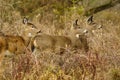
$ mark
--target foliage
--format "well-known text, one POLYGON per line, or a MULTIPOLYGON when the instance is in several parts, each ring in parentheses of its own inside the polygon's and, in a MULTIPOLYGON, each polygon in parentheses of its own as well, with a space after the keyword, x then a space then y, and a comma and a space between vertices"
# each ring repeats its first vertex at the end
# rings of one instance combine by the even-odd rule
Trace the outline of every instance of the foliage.
POLYGON ((112 69, 111 72, 111 80, 120 80, 120 70, 118 69, 112 69))
MULTIPOLYGON (((4 71, 0 75, 0 80, 83 80, 81 79, 88 80, 119 80, 120 78, 120 24, 120 13, 120 7, 118 6, 117 6, 112 9, 110 9, 94 14, 94 21, 98 23, 104 25, 101 27, 103 27, 102 31, 96 31, 96 33, 91 35, 88 34, 87 40, 89 41, 90 51, 87 53, 81 50, 74 50, 70 48, 66 49, 61 55, 60 51, 53 52, 47 51, 39 51, 35 53, 38 55, 34 55, 29 52, 26 51, 26 54, 22 55, 16 56, 13 58, 7 59, 7 58, 3 61, 3 65, 4 71)), ((99 1, 104 4, 103 0, 49 0, 0 0, 0 20, 1 32, 2 30, 5 34, 14 35, 18 35, 17 33, 22 31, 24 26, 22 23, 22 18, 26 15, 29 19, 30 17, 30 22, 33 22, 37 27, 39 29, 44 33, 54 35, 63 35, 67 36, 69 33, 73 24, 74 20, 78 19, 78 25, 80 25, 80 27, 87 27, 86 21, 86 17, 82 16, 83 12, 84 14, 85 8, 82 4, 81 1, 91 1, 88 3, 89 2, 84 3, 89 5, 90 7, 91 5, 90 9, 95 6, 99 6, 95 4, 97 3, 98 5, 99 1)), ((0 70, 2 70, 1 67, 0 65, 0 70)), ((90 8, 86 7, 88 9, 90 8)))

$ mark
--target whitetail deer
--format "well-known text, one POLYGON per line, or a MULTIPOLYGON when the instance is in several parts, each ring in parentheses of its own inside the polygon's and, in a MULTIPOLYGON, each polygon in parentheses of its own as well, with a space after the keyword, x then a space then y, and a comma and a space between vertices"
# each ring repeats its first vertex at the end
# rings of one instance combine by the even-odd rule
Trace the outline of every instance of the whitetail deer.
MULTIPOLYGON (((5 35, 5 34, 1 32, 0 35, 0 55, 1 53, 0 57, 8 56, 12 56, 12 55, 16 54, 16 55, 25 53, 26 50, 30 42, 32 36, 33 37, 36 33, 37 35, 38 30, 34 28, 37 28, 32 26, 32 29, 31 27, 25 27, 25 28, 22 33, 23 34, 15 36, 13 35, 5 35)), ((27 21, 25 24, 27 24, 27 26, 28 26, 27 21)))
POLYGON ((81 48, 79 49, 83 48, 87 53, 88 49, 87 39, 84 34, 85 33, 81 28, 80 30, 75 28, 76 29, 72 31, 71 34, 72 37, 66 36, 55 36, 41 33, 41 34, 35 36, 31 41, 31 48, 33 52, 35 50, 33 49, 38 49, 42 50, 46 49, 50 49, 54 50, 62 48, 71 47, 81 48))
POLYGON ((103 34, 101 33, 102 31, 103 26, 100 24, 96 23, 93 19, 93 15, 92 15, 90 16, 89 16, 85 23, 86 25, 85 24, 82 28, 82 26, 78 24, 78 20, 77 18, 73 24, 73 29, 71 30, 84 29, 85 29, 86 33, 87 33, 92 36, 95 36, 93 35, 98 36, 98 34, 103 34))

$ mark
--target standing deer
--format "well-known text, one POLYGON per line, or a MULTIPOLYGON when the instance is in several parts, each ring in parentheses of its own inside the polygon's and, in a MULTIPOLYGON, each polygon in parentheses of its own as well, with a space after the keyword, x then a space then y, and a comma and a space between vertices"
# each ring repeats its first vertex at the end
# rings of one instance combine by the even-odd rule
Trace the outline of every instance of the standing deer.
POLYGON ((5 57, 14 57, 12 56, 17 55, 24 54, 25 53, 28 46, 31 40, 31 39, 33 36, 34 35, 38 33, 38 31, 32 24, 32 28, 30 24, 29 25, 26 23, 23 31, 21 35, 15 35, 17 36, 13 35, 5 35, 4 33, 0 32, 0 74, 4 72, 4 68, 2 62, 5 57), (27 27, 28 26, 30 27, 27 27))
POLYGON ((47 34, 43 34, 43 33, 40 34, 35 36, 31 41, 31 48, 33 52, 35 49, 45 50, 46 49, 50 49, 54 51, 54 50, 62 48, 70 47, 74 47, 82 49, 84 49, 87 53, 88 49, 87 38, 85 37, 84 32, 82 29, 78 30, 80 29, 75 30, 77 29, 73 30, 73 32, 71 32, 71 36, 73 37, 65 36, 55 36, 47 34))
POLYGON ((31 40, 31 37, 33 37, 33 35, 37 34, 38 30, 34 28, 37 28, 32 26, 32 28, 30 27, 26 27, 29 25, 25 26, 25 28, 20 36, 16 35, 18 36, 10 35, 5 35, 5 34, 1 32, 0 35, 0 58, 6 56, 10 56, 15 54, 16 55, 25 53, 26 49, 28 46, 31 40))

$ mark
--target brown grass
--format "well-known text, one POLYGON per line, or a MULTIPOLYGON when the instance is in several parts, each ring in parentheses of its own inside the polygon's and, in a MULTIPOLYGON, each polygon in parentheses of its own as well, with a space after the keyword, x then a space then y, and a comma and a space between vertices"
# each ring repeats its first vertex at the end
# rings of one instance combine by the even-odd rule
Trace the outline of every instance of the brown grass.
MULTIPOLYGON (((41 52, 39 50, 34 54, 33 54, 29 51, 26 50, 26 54, 22 55, 19 55, 12 58, 5 58, 2 63, 0 67, 0 80, 119 80, 120 78, 120 31, 119 33, 120 27, 120 19, 119 15, 117 11, 105 10, 107 11, 104 11, 94 15, 96 17, 94 18, 96 22, 103 25, 103 29, 102 30, 94 31, 96 32, 92 35, 88 35, 88 40, 90 48, 89 52, 85 52, 79 49, 75 50, 71 49, 72 48, 65 49, 64 53, 61 54, 59 50, 54 53, 49 51, 45 51, 41 52)), ((50 21, 53 16, 52 14, 47 14, 46 12, 44 19, 40 20, 41 19, 38 14, 38 16, 33 18, 32 22, 40 29, 41 29, 43 33, 45 33, 53 35, 67 35, 69 31, 71 28, 73 21, 77 18, 79 19, 79 23, 81 27, 87 26, 85 22, 87 18, 77 14, 75 10, 74 9, 74 13, 69 14, 71 13, 66 12, 66 14, 62 15, 58 22, 55 18, 51 21, 50 21)), ((22 18, 19 13, 20 12, 14 11, 12 13, 12 18, 9 20, 13 22, 12 23, 3 21, 1 30, 6 34, 18 35, 22 32, 23 28, 22 29, 23 24, 21 23, 22 19, 22 18)))

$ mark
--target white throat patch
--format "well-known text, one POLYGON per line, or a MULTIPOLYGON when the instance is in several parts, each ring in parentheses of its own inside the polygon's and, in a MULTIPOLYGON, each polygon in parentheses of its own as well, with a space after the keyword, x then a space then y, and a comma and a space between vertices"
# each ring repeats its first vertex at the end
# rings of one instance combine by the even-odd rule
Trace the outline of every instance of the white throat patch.
POLYGON ((79 38, 80 34, 76 34, 76 37, 79 38))
POLYGON ((28 36, 31 37, 32 37, 32 33, 28 33, 28 36))

